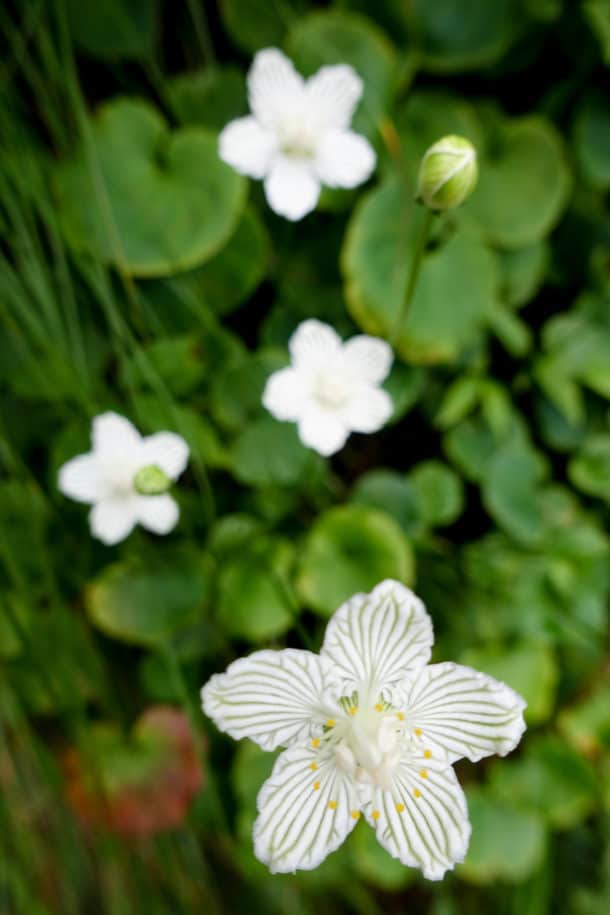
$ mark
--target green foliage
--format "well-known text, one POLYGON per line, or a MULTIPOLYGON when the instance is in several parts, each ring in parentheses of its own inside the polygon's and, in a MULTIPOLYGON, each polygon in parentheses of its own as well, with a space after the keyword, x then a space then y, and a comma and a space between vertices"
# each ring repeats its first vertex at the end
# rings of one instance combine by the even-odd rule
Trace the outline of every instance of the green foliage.
POLYGON ((415 911, 433 915, 605 915, 610 907, 610 686, 608 675, 610 456, 610 102, 610 6, 607 0, 410 0, 334 0, 226 0, 170 4, 149 0, 8 4, 0 15, 3 43, 0 165, 0 831, 3 836, 0 909, 33 915, 165 915, 175 914, 362 915, 415 911), (434 660, 456 659, 507 683, 525 697, 528 729, 517 752, 476 767, 458 764, 473 824, 468 856, 441 884, 426 881, 385 853, 364 820, 341 849, 314 872, 271 876, 251 852, 257 795, 276 758, 246 740, 235 746, 206 721, 197 702, 201 683, 247 652, 285 646, 318 650, 326 621, 341 602, 389 577, 411 584, 425 601, 435 624, 434 660), (351 64, 364 82, 352 125, 375 145, 378 166, 365 187, 323 190, 319 210, 294 225, 271 213, 259 184, 238 174, 218 157, 218 134, 231 120, 248 114, 246 75, 253 54, 265 47, 282 48, 306 78, 324 65, 351 64), (329 460, 301 444, 295 423, 274 420, 261 403, 268 377, 289 363, 287 344, 298 323, 313 316, 332 325, 345 338, 361 333, 382 336, 394 349, 393 369, 383 385, 395 407, 387 427, 372 435, 356 434, 329 460), (90 448, 90 419, 110 408, 131 418, 143 434, 175 430, 190 446, 189 465, 171 491, 180 507, 179 525, 163 539, 140 529, 110 550, 88 534, 88 507, 66 499, 57 488, 59 467, 90 448), (188 712, 203 788, 170 830, 137 840, 115 835, 74 791, 69 761, 78 759, 90 797, 146 783, 148 793, 120 799, 127 819, 173 807, 179 788, 160 748, 136 723, 153 700, 188 712), (429 146, 450 133, 464 137, 477 149, 479 184, 463 206, 433 217, 415 199, 419 164, 429 146))
POLYGON ((137 276, 156 276, 174 273, 194 266, 210 258, 229 238, 242 211, 245 193, 245 182, 218 159, 215 136, 202 128, 183 128, 170 134, 163 120, 153 107, 140 101, 119 99, 105 105, 87 130, 84 146, 73 160, 63 163, 56 173, 63 228, 70 243, 77 249, 86 250, 104 262, 114 264, 123 272, 137 276), (97 199, 100 207, 91 207, 91 201, 97 199), (201 222, 200 214, 206 212, 208 218, 201 222))

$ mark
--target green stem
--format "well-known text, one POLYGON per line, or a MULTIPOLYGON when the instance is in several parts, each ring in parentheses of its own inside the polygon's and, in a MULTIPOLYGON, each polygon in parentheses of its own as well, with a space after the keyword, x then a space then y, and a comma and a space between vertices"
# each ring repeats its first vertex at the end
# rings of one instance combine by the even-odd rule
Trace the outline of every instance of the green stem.
POLYGON ((426 210, 417 240, 410 270, 406 292, 394 329, 390 342, 391 342, 394 348, 407 315, 416 287, 420 272, 432 222, 435 214, 431 209, 426 210))

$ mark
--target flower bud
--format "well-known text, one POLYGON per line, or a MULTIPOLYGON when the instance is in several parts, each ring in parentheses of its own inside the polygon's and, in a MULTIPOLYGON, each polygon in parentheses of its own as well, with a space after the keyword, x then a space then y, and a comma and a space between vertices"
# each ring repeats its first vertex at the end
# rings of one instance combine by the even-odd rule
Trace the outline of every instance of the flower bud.
POLYGON ((140 469, 136 474, 133 482, 135 490, 142 495, 151 496, 160 495, 166 492, 171 486, 171 479, 156 465, 148 465, 140 469))
POLYGON ((422 159, 419 174, 417 196, 429 209, 444 210, 457 207, 468 197, 475 187, 478 173, 475 148, 469 141, 462 137, 454 135, 449 135, 440 139, 429 148, 422 159))

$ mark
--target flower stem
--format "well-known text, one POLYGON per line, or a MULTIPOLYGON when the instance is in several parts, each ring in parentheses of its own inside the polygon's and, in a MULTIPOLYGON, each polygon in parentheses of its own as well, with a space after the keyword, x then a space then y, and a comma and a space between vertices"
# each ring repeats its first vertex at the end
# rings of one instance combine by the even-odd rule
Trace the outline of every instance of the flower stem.
POLYGON ((417 240, 411 266, 405 296, 390 341, 395 349, 401 328, 407 315, 416 287, 423 261, 423 257, 428 239, 434 215, 432 210, 426 209, 417 240))

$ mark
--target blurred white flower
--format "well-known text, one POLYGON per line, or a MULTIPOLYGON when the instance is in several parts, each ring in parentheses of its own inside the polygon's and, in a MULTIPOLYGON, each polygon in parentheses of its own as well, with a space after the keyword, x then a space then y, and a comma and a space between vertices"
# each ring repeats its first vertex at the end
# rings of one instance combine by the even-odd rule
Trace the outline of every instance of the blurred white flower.
POLYGON ((517 745, 524 731, 524 700, 506 685, 468 667, 447 663, 428 665, 433 641, 432 623, 421 601, 400 583, 387 579, 368 594, 357 594, 339 608, 329 622, 320 655, 298 649, 262 650, 231 664, 225 674, 214 675, 202 690, 203 709, 221 729, 237 739, 248 737, 267 750, 285 747, 258 796, 258 817, 254 825, 255 854, 276 873, 315 868, 343 842, 363 813, 382 846, 403 864, 420 868, 427 879, 438 880, 466 855, 471 830, 465 798, 451 764, 462 757, 475 761, 494 753, 505 755, 517 745))
POLYGON ((173 432, 161 432, 143 438, 128 419, 108 411, 94 418, 92 426, 92 450, 69 461, 59 469, 58 488, 65 495, 75 500, 93 505, 89 518, 92 535, 108 545, 113 545, 127 537, 137 523, 158 534, 167 534, 178 522, 179 510, 173 498, 165 492, 184 470, 188 461, 189 450, 185 441, 173 432))
POLYGON ((269 376, 263 395, 263 403, 276 419, 297 422, 300 440, 326 457, 341 449, 351 432, 371 433, 381 428, 391 416, 393 409, 391 396, 379 386, 389 373, 393 359, 392 349, 384 340, 364 335, 358 335, 343 343, 332 327, 312 318, 300 324, 288 342, 293 364, 269 376))
POLYGON ((316 207, 322 184, 336 188, 353 188, 367 180, 375 168, 376 154, 367 139, 349 129, 353 113, 363 91, 362 81, 349 65, 324 66, 310 79, 304 80, 287 57, 279 50, 272 48, 257 52, 248 75, 248 90, 251 115, 231 121, 219 135, 219 153, 221 158, 239 172, 255 179, 264 179, 264 189, 270 208, 290 220, 299 220, 316 207))

